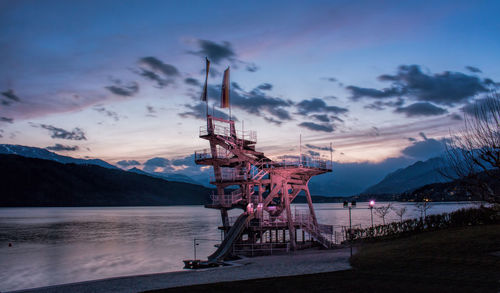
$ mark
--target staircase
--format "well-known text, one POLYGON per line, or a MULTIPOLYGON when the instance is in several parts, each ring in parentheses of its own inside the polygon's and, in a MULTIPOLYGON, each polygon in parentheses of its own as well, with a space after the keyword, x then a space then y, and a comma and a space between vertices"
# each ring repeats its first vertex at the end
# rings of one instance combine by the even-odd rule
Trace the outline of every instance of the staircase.
POLYGON ((331 248, 335 245, 334 244, 331 240, 323 235, 320 230, 313 222, 311 218, 309 217, 306 219, 296 217, 296 224, 298 224, 300 228, 307 232, 307 233, 311 235, 311 237, 322 245, 326 248, 331 248))

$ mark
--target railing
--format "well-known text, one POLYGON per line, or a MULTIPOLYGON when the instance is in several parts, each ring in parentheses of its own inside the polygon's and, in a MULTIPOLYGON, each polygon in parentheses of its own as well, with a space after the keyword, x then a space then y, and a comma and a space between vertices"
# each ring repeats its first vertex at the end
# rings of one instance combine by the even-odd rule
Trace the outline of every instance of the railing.
MULTIPOLYGON (((203 149, 201 150, 196 150, 194 154, 195 154, 195 161, 214 158, 213 157, 213 156, 210 149, 203 149)), ((221 148, 217 148, 216 153, 216 158, 225 159, 231 158, 233 156, 231 152, 225 149, 221 148)))
POLYGON ((240 172, 236 172, 236 170, 231 168, 221 168, 220 177, 221 178, 217 178, 215 174, 214 175, 210 175, 210 181, 213 182, 224 182, 241 181, 245 181, 249 179, 249 177, 247 173, 243 170, 240 172))
POLYGON ((332 170, 332 165, 331 161, 316 156, 302 155, 299 159, 299 156, 284 155, 279 157, 277 163, 282 167, 296 167, 317 168, 327 170, 332 170))
MULTIPOLYGON (((211 134, 218 135, 226 137, 230 137, 231 135, 231 131, 230 127, 216 124, 215 124, 211 126, 213 127, 207 127, 209 126, 205 125, 200 126, 199 131, 199 135, 200 137, 209 135, 211 134)), ((245 131, 237 131, 236 129, 236 138, 243 140, 250 141, 256 143, 257 141, 257 135, 256 131, 249 130, 245 131)))
POLYGON ((256 143, 257 141, 257 132, 255 131, 250 130, 244 131, 239 131, 237 130, 236 132, 237 138, 244 140, 249 141, 256 143))
POLYGON ((252 256, 257 255, 281 253, 289 253, 290 249, 289 243, 284 243, 282 244, 278 243, 267 243, 263 244, 233 244, 233 250, 234 254, 247 254, 252 256))
POLYGON ((212 202, 214 205, 231 206, 242 200, 242 196, 241 192, 239 193, 221 194, 217 194, 211 195, 212 202))

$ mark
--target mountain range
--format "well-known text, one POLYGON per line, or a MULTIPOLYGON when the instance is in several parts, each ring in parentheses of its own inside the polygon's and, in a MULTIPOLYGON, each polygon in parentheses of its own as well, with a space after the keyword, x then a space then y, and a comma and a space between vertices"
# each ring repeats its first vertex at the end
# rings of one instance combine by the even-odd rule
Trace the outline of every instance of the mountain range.
POLYGON ((147 206, 170 205, 200 205, 208 202, 211 190, 202 186, 188 183, 167 181, 163 179, 121 170, 116 168, 106 168, 92 164, 62 163, 50 160, 11 155, 0 154, 0 180, 1 188, 0 206, 4 207, 23 206, 147 206))
MULTIPOLYGON (((405 164, 404 158, 396 162, 389 162, 381 166, 377 164, 376 168, 368 163, 338 164, 334 166, 333 172, 313 177, 310 183, 310 190, 313 195, 344 196, 359 194, 371 194, 375 195, 388 194, 396 194, 411 191, 426 184, 437 183, 447 181, 439 174, 439 170, 443 165, 444 161, 440 158, 432 158, 425 161, 419 161, 405 168, 401 168, 394 171, 394 166, 405 164), (387 175, 383 177, 384 171, 387 175), (358 179, 352 181, 354 177, 358 179)), ((16 145, 0 144, 0 154, 12 154, 25 157, 49 160, 64 164, 89 165, 94 165, 113 170, 122 170, 100 159, 79 159, 60 155, 41 148, 16 145)), ((191 177, 179 172, 173 173, 147 172, 137 168, 132 168, 127 172, 157 178, 173 182, 173 181, 199 185, 210 187, 191 177)))
POLYGON ((438 157, 436 158, 432 158, 425 161, 419 161, 405 168, 399 169, 386 175, 384 179, 378 183, 369 187, 361 193, 363 194, 400 194, 400 193, 412 191, 424 185, 435 183, 442 183, 450 180, 440 174, 440 170, 447 164, 443 158, 438 157))
POLYGON ((55 153, 42 148, 33 147, 18 145, 4 144, 0 144, 0 154, 10 154, 17 155, 30 158, 35 158, 55 161, 61 163, 65 164, 70 163, 81 165, 95 165, 111 169, 118 169, 117 167, 102 160, 98 159, 79 159, 66 156, 59 155, 55 153))

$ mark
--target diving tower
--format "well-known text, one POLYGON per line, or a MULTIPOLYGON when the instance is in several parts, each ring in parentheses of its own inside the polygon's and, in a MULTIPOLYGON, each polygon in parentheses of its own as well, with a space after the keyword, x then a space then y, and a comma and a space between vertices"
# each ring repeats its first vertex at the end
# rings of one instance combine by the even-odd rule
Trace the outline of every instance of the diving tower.
POLYGON ((213 175, 210 179, 210 183, 216 186, 216 191, 211 196, 211 202, 204 207, 220 210, 222 224, 219 228, 224 232, 224 239, 215 252, 208 257, 209 263, 222 261, 230 255, 262 255, 271 252, 295 250, 318 245, 328 248, 335 246, 332 240, 333 226, 319 224, 313 206, 308 184, 312 177, 333 171, 331 161, 307 155, 293 156, 283 156, 274 161, 261 152, 256 150, 257 136, 255 131, 236 131, 235 121, 207 115, 207 124, 200 127, 199 137, 209 141, 210 148, 194 152, 194 158, 197 165, 213 166, 213 175), (308 210, 292 210, 291 204, 301 192, 306 196, 308 210), (242 213, 234 220, 227 215, 229 209, 241 209, 242 213))

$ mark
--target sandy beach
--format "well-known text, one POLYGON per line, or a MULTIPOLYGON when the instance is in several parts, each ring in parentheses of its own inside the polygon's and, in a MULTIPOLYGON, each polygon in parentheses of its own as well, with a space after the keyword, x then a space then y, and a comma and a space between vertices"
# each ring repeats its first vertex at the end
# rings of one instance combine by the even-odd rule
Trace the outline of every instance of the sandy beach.
POLYGON ((11 292, 34 292, 38 293, 67 292, 77 293, 82 292, 139 292, 150 290, 183 286, 241 280, 274 277, 299 275, 338 271, 350 269, 349 258, 349 248, 333 250, 316 250, 300 251, 284 255, 267 256, 248 258, 244 258, 231 262, 231 266, 222 267, 200 270, 186 271, 120 277, 53 286, 11 292))

